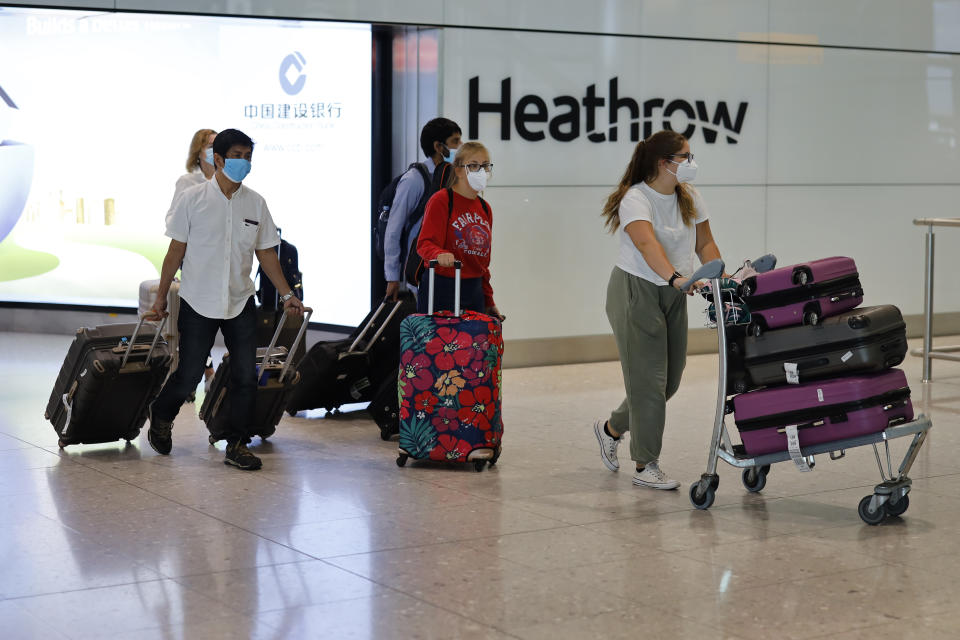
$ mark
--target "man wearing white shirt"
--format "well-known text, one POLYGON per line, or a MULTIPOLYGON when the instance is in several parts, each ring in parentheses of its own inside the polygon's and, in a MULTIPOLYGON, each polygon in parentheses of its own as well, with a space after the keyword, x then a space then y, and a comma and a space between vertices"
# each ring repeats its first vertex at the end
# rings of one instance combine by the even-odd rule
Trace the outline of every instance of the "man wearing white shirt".
POLYGON ((279 291, 286 292, 281 298, 288 313, 302 315, 304 307, 284 278, 275 248, 279 241, 276 228, 263 197, 240 183, 250 171, 254 142, 245 134, 233 128, 217 134, 213 144, 215 171, 213 179, 187 189, 175 200, 167 217, 167 235, 171 241, 162 266, 160 284, 152 310, 165 317, 168 290, 178 268, 182 269, 181 306, 178 320, 180 361, 177 369, 170 377, 151 406, 148 440, 158 454, 167 455, 172 451, 172 422, 203 374, 204 366, 218 330, 222 332, 231 360, 231 406, 225 463, 247 470, 260 469, 261 461, 247 449, 255 403, 256 385, 256 327, 253 283, 250 277, 254 253, 266 274, 279 291))

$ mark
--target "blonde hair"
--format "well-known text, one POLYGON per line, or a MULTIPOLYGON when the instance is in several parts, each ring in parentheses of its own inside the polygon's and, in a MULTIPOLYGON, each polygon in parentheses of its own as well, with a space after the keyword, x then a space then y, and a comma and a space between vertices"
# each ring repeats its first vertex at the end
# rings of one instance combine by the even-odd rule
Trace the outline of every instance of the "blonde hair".
MULTIPOLYGON (((667 130, 663 130, 639 142, 616 189, 608 197, 601 214, 605 221, 605 225, 612 234, 620 226, 619 207, 625 194, 633 185, 654 180, 659 172, 659 160, 679 152, 687 140, 681 134, 667 130)), ((697 214, 693 195, 686 184, 678 183, 675 189, 678 204, 684 224, 691 227, 697 214)))
MULTIPOLYGON (((462 166, 462 163, 467 156, 471 156, 480 153, 485 153, 489 157, 489 151, 483 144, 477 141, 469 141, 461 144, 455 155, 453 163, 454 167, 462 166)), ((457 177, 455 171, 451 185, 452 187, 457 181, 457 177)))
POLYGON ((189 173, 200 166, 200 153, 207 145, 207 139, 211 134, 216 135, 217 132, 211 129, 200 129, 194 134, 189 147, 188 157, 186 163, 186 168, 189 173))

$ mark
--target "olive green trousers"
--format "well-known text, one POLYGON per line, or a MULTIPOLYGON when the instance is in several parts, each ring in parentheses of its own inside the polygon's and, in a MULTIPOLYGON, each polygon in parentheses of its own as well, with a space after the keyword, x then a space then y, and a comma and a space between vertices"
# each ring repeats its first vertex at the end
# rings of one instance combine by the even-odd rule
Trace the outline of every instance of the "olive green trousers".
POLYGON ((619 354, 627 398, 611 414, 609 420, 611 430, 617 433, 630 433, 630 457, 640 466, 658 459, 661 451, 667 402, 678 389, 686 361, 688 323, 687 318, 687 296, 671 286, 659 286, 615 267, 609 280, 606 302, 606 312, 614 334, 619 354))

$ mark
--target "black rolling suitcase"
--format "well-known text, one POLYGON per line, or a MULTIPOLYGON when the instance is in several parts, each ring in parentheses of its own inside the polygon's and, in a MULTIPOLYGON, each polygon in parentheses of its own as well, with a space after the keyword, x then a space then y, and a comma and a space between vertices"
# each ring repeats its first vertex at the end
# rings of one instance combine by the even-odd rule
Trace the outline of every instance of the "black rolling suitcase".
POLYGON ((416 303, 412 295, 402 295, 395 304, 386 300, 367 316, 362 324, 345 340, 321 342, 314 345, 296 368, 301 376, 301 382, 291 395, 287 410, 292 415, 301 410, 319 408, 331 411, 345 404, 371 401, 379 385, 388 377, 395 377, 399 366, 399 328, 401 320, 416 311, 416 303))
MULTIPOLYGON (((300 377, 294 368, 290 355, 295 352, 298 345, 303 339, 312 309, 305 307, 305 317, 293 342, 289 347, 275 346, 284 326, 286 314, 282 316, 268 346, 257 350, 258 364, 258 383, 253 421, 248 437, 257 436, 264 440, 273 435, 285 409, 292 390, 297 387, 300 377)), ((212 444, 225 438, 226 428, 230 413, 230 401, 229 384, 231 368, 229 354, 225 355, 216 371, 210 390, 205 396, 199 415, 210 433, 208 441, 212 444)))
MULTIPOLYGON (((905 324, 898 308, 891 305, 859 308, 822 320, 816 325, 797 326, 768 331, 758 337, 748 335, 742 341, 742 362, 749 388, 787 384, 799 384, 808 381, 853 374, 859 375, 882 371, 902 363, 907 351, 905 324)), ((745 390, 734 387, 731 391, 740 393, 745 390)))
POLYGON ((391 436, 399 434, 399 405, 398 382, 396 377, 389 376, 380 383, 372 399, 368 409, 379 428, 382 440, 389 440, 391 436))
POLYGON ((169 346, 160 336, 166 321, 159 322, 153 335, 140 335, 144 322, 142 316, 138 324, 115 324, 79 329, 69 349, 54 386, 46 408, 45 418, 51 422, 58 434, 60 449, 71 444, 111 442, 122 439, 129 441, 137 437, 146 419, 147 407, 159 392, 168 373, 172 358, 169 346))

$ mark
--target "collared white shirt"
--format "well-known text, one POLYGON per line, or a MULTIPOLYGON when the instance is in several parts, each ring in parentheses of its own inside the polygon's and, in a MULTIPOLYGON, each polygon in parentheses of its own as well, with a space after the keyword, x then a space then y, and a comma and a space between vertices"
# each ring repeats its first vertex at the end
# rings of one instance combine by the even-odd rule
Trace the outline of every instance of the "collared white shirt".
POLYGON ((216 178, 186 189, 175 199, 167 216, 166 236, 187 245, 182 267, 181 297, 201 316, 218 319, 229 319, 237 316, 255 290, 250 274, 255 250, 268 249, 279 244, 278 233, 264 199, 256 192, 242 185, 229 200, 223 193, 216 178))

